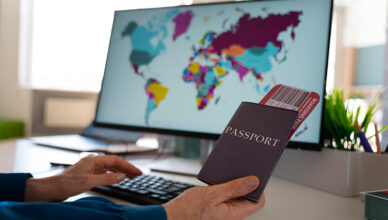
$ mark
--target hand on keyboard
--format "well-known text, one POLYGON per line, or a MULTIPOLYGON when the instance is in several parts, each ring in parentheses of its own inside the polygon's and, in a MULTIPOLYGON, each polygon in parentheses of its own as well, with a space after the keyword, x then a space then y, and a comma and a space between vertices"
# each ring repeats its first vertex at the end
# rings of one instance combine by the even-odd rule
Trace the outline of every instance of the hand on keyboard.
POLYGON ((78 161, 75 165, 71 166, 62 173, 58 175, 45 178, 29 178, 26 183, 25 197, 25 201, 62 201, 71 196, 73 196, 91 189, 92 188, 99 185, 110 185, 122 181, 126 176, 132 178, 142 174, 141 171, 123 159, 117 156, 88 156, 78 161), (106 171, 112 171, 109 173, 106 171))

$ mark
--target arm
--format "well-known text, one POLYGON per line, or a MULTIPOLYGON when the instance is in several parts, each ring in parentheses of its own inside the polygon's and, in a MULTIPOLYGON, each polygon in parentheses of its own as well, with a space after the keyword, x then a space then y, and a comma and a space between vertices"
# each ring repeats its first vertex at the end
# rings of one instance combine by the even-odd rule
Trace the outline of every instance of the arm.
POLYGON ((74 202, 68 202, 54 203, 54 201, 63 201, 69 197, 86 191, 97 185, 110 185, 121 181, 127 176, 132 178, 136 176, 141 175, 141 171, 120 157, 114 156, 90 156, 82 159, 77 163, 58 175, 45 178, 34 178, 29 174, 6 174, 0 176, 1 186, 8 186, 2 188, 9 190, 8 194, 13 196, 17 195, 17 199, 10 199, 4 196, 2 200, 15 201, 36 201, 34 202, 0 202, 0 219, 70 219, 74 218, 85 219, 159 219, 166 219, 166 214, 162 206, 145 206, 133 207, 126 205, 118 205, 109 200, 103 198, 91 197, 81 199, 74 202))
POLYGON ((141 206, 133 207, 126 205, 118 205, 109 200, 99 197, 88 197, 72 202, 62 202, 58 203, 40 202, 27 203, 19 202, 0 202, 0 219, 28 219, 32 220, 49 219, 63 220, 76 219, 91 219, 96 220, 109 219, 113 220, 130 219, 159 219, 163 220, 166 219, 166 214, 162 206, 152 205, 154 206, 141 206))
POLYGON ((32 177, 32 175, 28 173, 16 173, 12 174, 0 174, 0 201, 24 201, 24 191, 26 184, 27 179, 32 177))
MULTIPOLYGON (((257 188, 259 184, 258 178, 253 176, 248 177, 240 178, 223 184, 204 187, 195 187, 187 191, 170 202, 161 206, 154 206, 132 207, 124 205, 117 205, 110 201, 102 198, 94 198, 94 202, 87 199, 82 199, 72 203, 68 202, 62 203, 5 203, 5 206, 0 205, 0 213, 2 208, 5 214, 10 213, 16 215, 15 219, 23 219, 24 215, 33 216, 37 218, 48 215, 48 217, 56 216, 60 213, 67 218, 78 216, 87 216, 99 219, 112 215, 117 219, 124 217, 130 219, 135 218, 146 219, 151 218, 166 219, 166 214, 169 220, 180 219, 240 219, 245 217, 264 206, 265 202, 264 194, 258 203, 253 203, 249 201, 238 198, 251 192, 257 188)), ((51 177, 39 179, 28 179, 26 184, 25 193, 25 201, 62 201, 70 196, 78 194, 88 190, 97 185, 109 185, 122 181, 126 176, 133 177, 141 174, 141 171, 121 158, 116 156, 98 156, 84 158, 74 165, 69 168, 59 175, 51 177), (106 173, 111 170, 114 173, 106 173)))
POLYGON ((59 220, 64 219, 92 219, 96 220, 103 219, 167 219, 171 220, 180 219, 242 219, 257 210, 263 207, 265 203, 264 194, 258 203, 253 203, 243 199, 238 198, 249 193, 255 189, 259 183, 256 177, 249 176, 231 181, 224 184, 205 187, 195 187, 187 191, 172 201, 162 206, 157 205, 149 206, 141 206, 133 207, 125 205, 118 205, 106 199, 97 197, 90 197, 81 199, 74 202, 51 203, 45 202, 24 203, 20 202, 0 202, 0 219, 55 219, 59 220))

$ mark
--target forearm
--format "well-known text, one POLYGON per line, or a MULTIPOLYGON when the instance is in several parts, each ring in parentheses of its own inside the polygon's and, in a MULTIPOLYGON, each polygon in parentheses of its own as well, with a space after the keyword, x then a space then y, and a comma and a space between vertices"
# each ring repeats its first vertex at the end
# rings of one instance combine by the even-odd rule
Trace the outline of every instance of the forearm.
POLYGON ((59 220, 66 219, 92 219, 96 220, 103 219, 113 219, 111 220, 120 219, 166 219, 166 214, 164 210, 161 206, 141 206, 133 207, 126 205, 118 205, 109 200, 98 197, 89 197, 87 198, 81 199, 74 202, 61 202, 57 203, 39 202, 30 203, 14 202, 0 202, 0 219, 54 219, 59 220))

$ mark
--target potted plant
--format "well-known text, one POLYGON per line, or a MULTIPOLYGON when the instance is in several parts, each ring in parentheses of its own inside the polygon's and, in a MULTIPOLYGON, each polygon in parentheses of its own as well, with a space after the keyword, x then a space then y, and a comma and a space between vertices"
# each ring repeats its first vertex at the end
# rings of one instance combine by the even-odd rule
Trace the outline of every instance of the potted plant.
MULTIPOLYGON (((357 196, 362 191, 379 188, 384 184, 388 189, 388 175, 380 175, 375 173, 388 166, 388 157, 385 155, 379 155, 371 153, 363 153, 358 136, 357 124, 364 133, 366 133, 376 110, 380 99, 379 94, 365 110, 358 106, 356 107, 352 106, 350 102, 346 102, 346 97, 343 91, 339 89, 335 89, 325 97, 324 128, 324 147, 321 152, 290 149, 286 149, 274 172, 275 175, 283 178, 343 196, 357 196), (376 162, 381 169, 380 170, 375 167, 376 162)), ((384 131, 388 126, 380 130, 380 132, 384 131)), ((352 98, 358 98, 353 95, 352 98)))
MULTIPOLYGON (((359 126, 362 132, 367 133, 367 132, 381 96, 379 93, 367 108, 362 121, 359 121, 361 110, 361 106, 357 106, 356 112, 349 104, 346 104, 346 98, 343 90, 335 89, 332 92, 327 94, 325 98, 324 125, 324 141, 325 147, 333 149, 353 151, 360 150, 361 148, 359 139, 357 135, 358 131, 357 126, 359 126)), ((388 125, 378 131, 381 132, 388 128, 388 125)), ((360 98, 353 95, 351 98, 360 98)))

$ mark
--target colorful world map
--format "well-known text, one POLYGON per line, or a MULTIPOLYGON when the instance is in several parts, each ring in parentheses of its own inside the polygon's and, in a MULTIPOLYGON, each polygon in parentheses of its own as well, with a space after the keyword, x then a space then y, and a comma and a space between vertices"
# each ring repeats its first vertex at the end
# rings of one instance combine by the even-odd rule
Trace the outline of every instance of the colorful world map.
MULTIPOLYGON (((270 14, 265 17, 258 16, 253 17, 248 13, 242 13, 237 22, 221 32, 205 31, 200 39, 197 39, 197 45, 193 46, 193 55, 187 58, 187 66, 182 70, 181 79, 188 84, 193 84, 197 94, 194 100, 198 110, 204 110, 214 98, 218 87, 222 86, 223 79, 231 74, 237 74, 241 83, 247 75, 252 75, 256 81, 256 90, 260 93, 264 74, 272 70, 273 61, 280 63, 287 59, 285 54, 280 61, 276 56, 282 51, 284 43, 279 37, 282 32, 288 33, 291 40, 295 39, 295 30, 300 23, 301 11, 291 11, 283 14, 270 14)), ((174 9, 163 15, 151 17, 147 25, 140 25, 135 21, 129 21, 126 27, 122 32, 122 37, 130 37, 132 49, 129 54, 129 60, 134 72, 145 80, 144 90, 148 98, 145 121, 148 125, 152 112, 166 99, 171 88, 167 88, 156 78, 148 78, 143 71, 154 59, 166 51, 165 41, 168 36, 175 42, 190 36, 185 36, 190 28, 193 19, 196 15, 191 10, 181 11, 174 9), (174 25, 173 31, 169 32, 167 26, 170 22, 174 25)), ((263 87, 264 91, 270 90, 270 86, 263 87)), ((220 95, 215 100, 215 105, 219 101, 220 95)), ((209 18, 204 17, 204 21, 209 18)))

